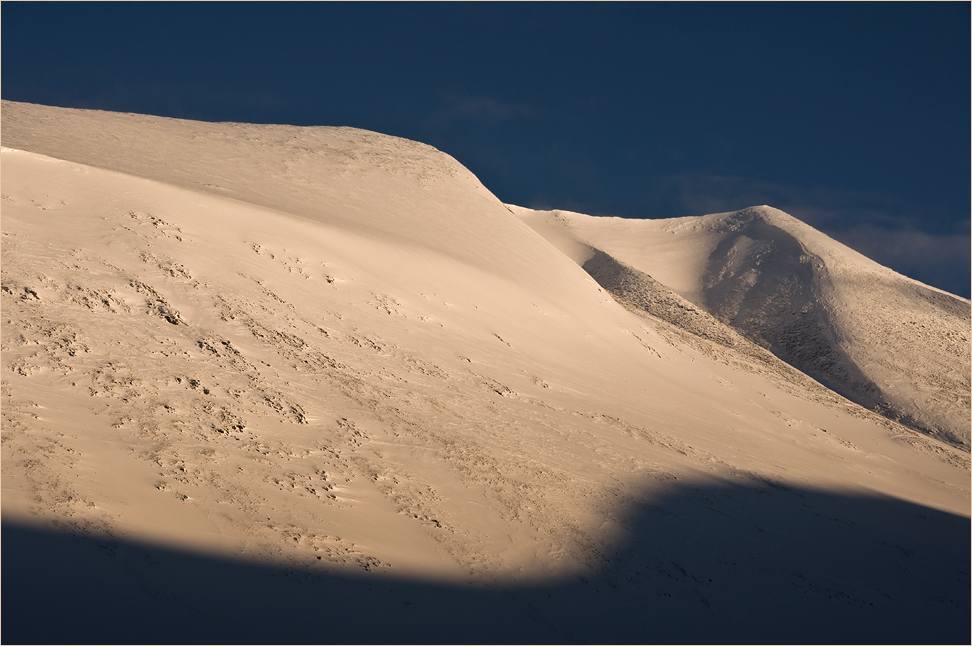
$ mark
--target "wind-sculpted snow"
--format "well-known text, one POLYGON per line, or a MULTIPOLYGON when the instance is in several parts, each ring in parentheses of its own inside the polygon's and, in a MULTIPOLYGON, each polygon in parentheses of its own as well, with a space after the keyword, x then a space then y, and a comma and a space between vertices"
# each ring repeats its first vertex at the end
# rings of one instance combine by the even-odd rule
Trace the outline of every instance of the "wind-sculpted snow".
MULTIPOLYGON (((661 282, 758 345, 845 397, 927 434, 968 449, 970 437, 970 302, 924 285, 882 267, 784 213, 768 207, 755 207, 736 212, 670 220, 631 221, 563 213, 519 211, 531 225, 566 252, 584 247, 609 256, 661 282)), ((631 290, 627 288, 615 295, 631 301, 631 290)), ((573 253, 586 270, 586 255, 573 253)))
MULTIPOLYGON (((74 591, 89 574, 99 582, 73 612, 85 641, 144 641, 92 619, 89 609, 127 598, 128 576, 150 600, 132 615, 168 626, 158 639, 188 642, 226 625, 250 626, 262 608, 294 629, 280 639, 321 641, 319 593, 361 601, 377 584, 394 604, 338 603, 340 641, 352 640, 355 625, 378 625, 371 610, 422 624, 422 631, 362 631, 363 639, 477 641, 454 625, 481 599, 501 610, 519 597, 536 641, 595 640, 602 624, 575 611, 609 587, 623 630, 603 634, 643 641, 633 616, 708 618, 699 639, 731 629, 740 641, 786 634, 738 621, 740 603, 813 596, 816 611, 837 603, 847 626, 873 602, 877 609, 834 640, 891 617, 917 634, 907 614, 916 598, 948 636, 967 623, 968 600, 952 593, 968 575, 968 561, 956 562, 956 523, 969 517, 969 454, 850 403, 784 363, 708 312, 701 302, 631 262, 564 238, 562 252, 525 224, 453 159, 424 145, 357 130, 203 123, 2 103, 2 484, 5 562, 5 602, 20 588, 35 600, 38 585, 74 591), (804 560, 776 547, 756 567, 728 557, 743 545, 758 560, 767 523, 788 544, 824 516, 832 545, 846 538, 870 556, 842 582, 827 555, 804 560), (436 639, 430 611, 406 615, 416 589, 422 602, 447 597, 457 612, 445 637, 436 639), (208 594, 194 587, 197 575, 220 600, 212 621, 194 622, 208 594), (728 534, 725 562, 706 563, 700 544, 728 534), (237 605, 268 578, 287 581, 280 593, 237 605), (880 509, 877 528, 855 534, 858 512, 880 509), (44 570, 32 545, 48 545, 54 562, 77 566, 44 570), (916 540, 883 536, 898 518, 916 540), (786 568, 787 597, 776 594, 777 566, 786 568), (892 503, 842 506, 841 501, 876 497, 892 503), (118 568, 119 578, 101 576, 103 558, 118 568), (660 529, 647 552, 638 538, 660 529), (740 598, 753 580, 766 591, 740 598), (656 508, 649 523, 631 509, 656 508), (704 522, 680 523, 685 512, 704 522)), ((703 264, 671 256, 678 268, 703 264)))

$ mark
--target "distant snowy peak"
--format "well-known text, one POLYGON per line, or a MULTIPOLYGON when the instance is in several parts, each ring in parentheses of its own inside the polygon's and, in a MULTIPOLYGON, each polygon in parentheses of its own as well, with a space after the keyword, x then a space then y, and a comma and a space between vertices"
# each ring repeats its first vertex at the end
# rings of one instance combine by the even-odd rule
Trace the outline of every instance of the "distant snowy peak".
POLYGON ((617 282, 602 255, 644 274, 711 314, 744 336, 845 397, 931 435, 968 448, 970 443, 970 302, 895 273, 778 209, 757 205, 740 211, 666 220, 625 220, 554 211, 542 212, 514 209, 528 224, 582 266, 620 300, 653 304, 645 312, 657 316, 658 290, 637 298, 632 295, 632 282, 617 282))

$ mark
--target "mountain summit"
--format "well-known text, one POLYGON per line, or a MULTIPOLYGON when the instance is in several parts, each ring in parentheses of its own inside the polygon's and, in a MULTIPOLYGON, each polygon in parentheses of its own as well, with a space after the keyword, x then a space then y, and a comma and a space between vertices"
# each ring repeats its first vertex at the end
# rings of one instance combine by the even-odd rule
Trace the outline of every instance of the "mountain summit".
POLYGON ((4 641, 467 642, 962 641, 968 632, 969 453, 956 388, 968 379, 968 303, 893 274, 772 208, 666 221, 625 221, 507 207, 455 160, 430 146, 356 129, 209 123, 4 102, 2 106, 2 433, 4 641))
MULTIPOLYGON (((582 250, 573 257, 613 294, 617 271, 606 267, 604 258, 595 261, 595 253, 606 255, 630 271, 646 274, 758 345, 845 397, 913 428, 968 449, 970 440, 970 359, 969 354, 970 302, 903 276, 876 263, 783 212, 765 205, 733 212, 667 220, 628 220, 585 216, 576 213, 516 210, 525 221, 560 247, 582 250)), ((633 295, 627 291, 622 295, 630 301, 633 295)))

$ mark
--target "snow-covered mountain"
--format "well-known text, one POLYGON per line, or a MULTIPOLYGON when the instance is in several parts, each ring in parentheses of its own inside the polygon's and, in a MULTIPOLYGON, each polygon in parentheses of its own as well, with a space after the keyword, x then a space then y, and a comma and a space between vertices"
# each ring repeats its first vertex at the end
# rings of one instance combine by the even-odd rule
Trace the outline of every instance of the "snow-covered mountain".
MULTIPOLYGON (((422 144, 355 129, 207 123, 2 102, 2 434, 4 641, 198 641, 884 641, 897 638, 948 641, 966 634, 968 610, 969 455, 965 448, 908 428, 845 399, 790 366, 794 319, 787 308, 810 312, 814 347, 834 359, 804 368, 820 382, 845 375, 877 382, 925 340, 911 334, 901 346, 874 335, 856 312, 880 267, 853 283, 863 259, 834 260, 827 250, 779 240, 835 242, 767 208, 660 224, 625 237, 613 220, 528 212, 504 205, 453 158, 422 144), (798 261, 810 283, 765 280, 798 261), (59 608, 59 624, 39 620, 51 605, 59 608), (124 609, 107 623, 98 619, 106 606, 124 609), (760 298, 732 297, 743 285, 760 298)), ((953 297, 911 296, 890 277, 885 312, 950 332, 953 297)), ((921 366, 941 390, 915 398, 914 419, 942 434, 957 412, 933 402, 964 376, 933 352, 921 366)), ((945 339, 968 354, 968 303, 962 337, 945 339)), ((852 395, 854 380, 830 382, 852 395)), ((899 373, 901 392, 915 380, 899 373)))
MULTIPOLYGON (((630 302, 641 293, 664 293, 669 300, 684 299, 833 390, 866 407, 922 431, 968 449, 970 442, 970 301, 914 281, 872 261, 777 209, 761 206, 730 213, 666 220, 629 220, 588 216, 560 211, 539 212, 513 207, 529 224, 581 264, 605 288, 630 302), (645 275, 654 287, 636 288, 618 277, 634 273, 645 275)), ((651 304, 632 306, 664 318, 651 304)))

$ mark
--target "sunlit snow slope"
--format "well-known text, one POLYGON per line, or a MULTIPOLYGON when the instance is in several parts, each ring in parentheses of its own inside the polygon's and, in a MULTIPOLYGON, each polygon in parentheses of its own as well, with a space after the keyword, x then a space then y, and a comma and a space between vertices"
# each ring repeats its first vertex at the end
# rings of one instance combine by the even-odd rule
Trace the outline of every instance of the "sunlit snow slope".
MULTIPOLYGON (((853 636, 843 630, 914 630, 904 607, 938 626, 944 639, 967 627, 967 535, 956 543, 953 527, 968 527, 969 453, 899 425, 832 393, 698 308, 681 317, 644 316, 621 305, 580 267, 586 259, 536 233, 451 157, 423 144, 348 128, 216 124, 3 102, 2 111, 2 463, 5 608, 16 618, 72 587, 29 568, 31 551, 66 533, 80 552, 118 572, 109 588, 133 579, 130 598, 170 614, 147 634, 120 632, 118 641, 179 641, 178 621, 206 622, 225 641, 467 641, 654 641, 661 634, 699 641, 785 638, 793 622, 756 622, 744 608, 756 603, 781 616, 830 612, 844 618, 802 634, 814 642, 853 636), (238 581, 220 592, 242 605, 213 606, 190 581, 207 568, 196 562, 167 579, 170 555, 136 556, 103 545, 138 545, 234 560, 238 581), (328 615, 326 634, 287 615, 356 573, 389 591, 328 615), (441 594, 464 609, 437 619, 433 606, 395 600, 419 581, 429 599, 441 594), (248 583, 244 563, 303 572, 293 585, 248 583), (462 613, 496 612, 516 607, 513 624, 478 615, 483 632, 467 635, 462 613), (246 623, 277 605, 287 622, 246 623), (844 557, 816 551, 836 541, 852 547, 844 557), (401 617, 406 624, 374 622, 373 614, 401 617), (438 619, 459 632, 429 632, 438 619), (570 610, 582 602, 598 619, 570 610)), ((727 282, 713 279, 705 291, 675 278, 706 274, 713 249, 666 231, 670 273, 639 268, 701 306, 727 282)), ((88 607, 75 596, 63 611, 85 616, 88 607)), ((77 640, 105 641, 96 623, 77 640)), ((19 623, 4 621, 4 641, 13 640, 19 623)), ((834 286, 834 304, 854 295, 834 286)), ((669 309, 691 304, 660 297, 669 309)), ((884 345, 859 350, 877 358, 884 345)))
POLYGON ((922 284, 885 268, 777 209, 761 206, 730 213, 666 220, 637 220, 597 217, 559 211, 541 212, 513 207, 528 223, 585 267, 603 285, 612 282, 620 271, 638 271, 732 327, 739 333, 846 397, 919 430, 968 449, 970 440, 970 301, 922 284), (596 249, 627 268, 607 267, 603 258, 592 261, 596 249))

